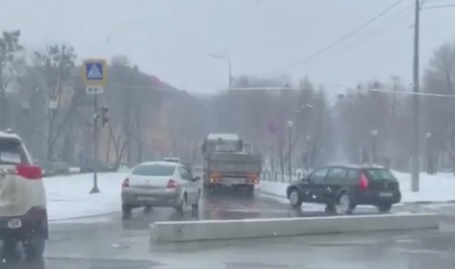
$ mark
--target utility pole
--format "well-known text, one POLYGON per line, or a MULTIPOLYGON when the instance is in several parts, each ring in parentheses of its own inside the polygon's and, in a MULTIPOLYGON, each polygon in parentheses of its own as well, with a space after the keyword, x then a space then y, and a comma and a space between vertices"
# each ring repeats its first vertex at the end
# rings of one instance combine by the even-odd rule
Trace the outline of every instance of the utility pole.
POLYGON ((288 126, 288 142, 289 150, 288 148, 289 154, 288 166, 289 176, 289 182, 292 182, 292 137, 293 121, 290 120, 287 122, 288 126))
POLYGON ((227 61, 226 62, 228 66, 228 75, 229 77, 228 84, 230 90, 232 87, 232 65, 229 57, 221 55, 219 55, 209 54, 209 57, 221 59, 225 61, 227 61))
POLYGON ((414 37, 414 48, 413 71, 413 93, 414 91, 413 100, 413 144, 412 169, 412 179, 411 188, 412 192, 419 192, 419 184, 420 162, 420 117, 419 90, 419 34, 420 12, 420 0, 415 0, 415 14, 414 37))
POLYGON ((93 127, 93 137, 94 145, 93 156, 94 154, 93 163, 93 187, 90 193, 98 193, 99 191, 97 178, 98 162, 98 120, 99 116, 98 109, 98 100, 97 95, 94 95, 94 106, 93 127))

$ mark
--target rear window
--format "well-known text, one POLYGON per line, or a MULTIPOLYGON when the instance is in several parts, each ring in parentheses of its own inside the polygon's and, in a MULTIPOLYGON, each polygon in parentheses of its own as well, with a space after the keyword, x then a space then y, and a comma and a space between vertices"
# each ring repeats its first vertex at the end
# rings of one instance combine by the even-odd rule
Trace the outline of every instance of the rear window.
POLYGON ((374 181, 379 180, 396 181, 396 179, 394 175, 392 174, 390 170, 386 169, 367 169, 365 171, 367 175, 368 179, 374 181))
POLYGON ((137 166, 133 171, 134 176, 135 175, 150 176, 170 176, 174 175, 174 172, 176 168, 175 166, 166 165, 154 164, 145 164, 137 166))
POLYGON ((28 159, 28 157, 24 149, 22 144, 19 140, 15 139, 0 139, 0 165, 4 165, 13 164, 13 165, 20 164, 28 164, 30 163, 28 159))

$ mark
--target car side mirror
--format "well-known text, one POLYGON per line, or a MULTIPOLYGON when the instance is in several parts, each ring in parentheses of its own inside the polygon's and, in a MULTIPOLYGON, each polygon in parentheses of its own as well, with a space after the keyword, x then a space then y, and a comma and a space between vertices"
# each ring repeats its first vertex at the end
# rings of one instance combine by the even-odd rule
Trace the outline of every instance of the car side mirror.
POLYGON ((196 182, 201 180, 202 179, 198 176, 197 176, 193 178, 193 182, 194 180, 196 182))

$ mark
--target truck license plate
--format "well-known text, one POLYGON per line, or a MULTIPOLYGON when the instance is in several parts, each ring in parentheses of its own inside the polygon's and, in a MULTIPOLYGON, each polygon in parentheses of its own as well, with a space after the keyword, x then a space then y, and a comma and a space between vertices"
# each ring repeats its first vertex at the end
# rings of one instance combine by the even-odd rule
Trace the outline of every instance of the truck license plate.
POLYGON ((147 196, 144 196, 136 198, 140 201, 154 201, 157 199, 154 197, 147 196))
POLYGON ((244 179, 236 178, 225 178, 224 177, 223 182, 230 184, 237 184, 244 183, 244 179))

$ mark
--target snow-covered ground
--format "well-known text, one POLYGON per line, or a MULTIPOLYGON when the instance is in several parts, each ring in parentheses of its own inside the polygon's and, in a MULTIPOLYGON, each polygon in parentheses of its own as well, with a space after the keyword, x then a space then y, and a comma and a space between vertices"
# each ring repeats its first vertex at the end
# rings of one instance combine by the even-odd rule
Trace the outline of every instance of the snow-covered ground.
MULTIPOLYGON (((450 202, 455 201, 455 176, 450 173, 439 173, 436 175, 431 176, 421 172, 420 179, 420 192, 415 193, 411 191, 411 176, 410 174, 393 171, 400 184, 400 188, 402 192, 402 203, 421 202, 450 202)), ((262 180, 258 187, 262 192, 272 194, 282 201, 288 202, 285 196, 285 194, 288 183, 274 182, 262 180)))
POLYGON ((121 209, 120 191, 122 182, 126 177, 128 173, 100 173, 98 176, 98 186, 101 193, 93 194, 89 194, 93 184, 93 174, 83 174, 64 176, 60 176, 44 178, 44 182, 47 195, 48 216, 50 220, 62 220, 66 219, 93 216, 120 211, 121 209))

